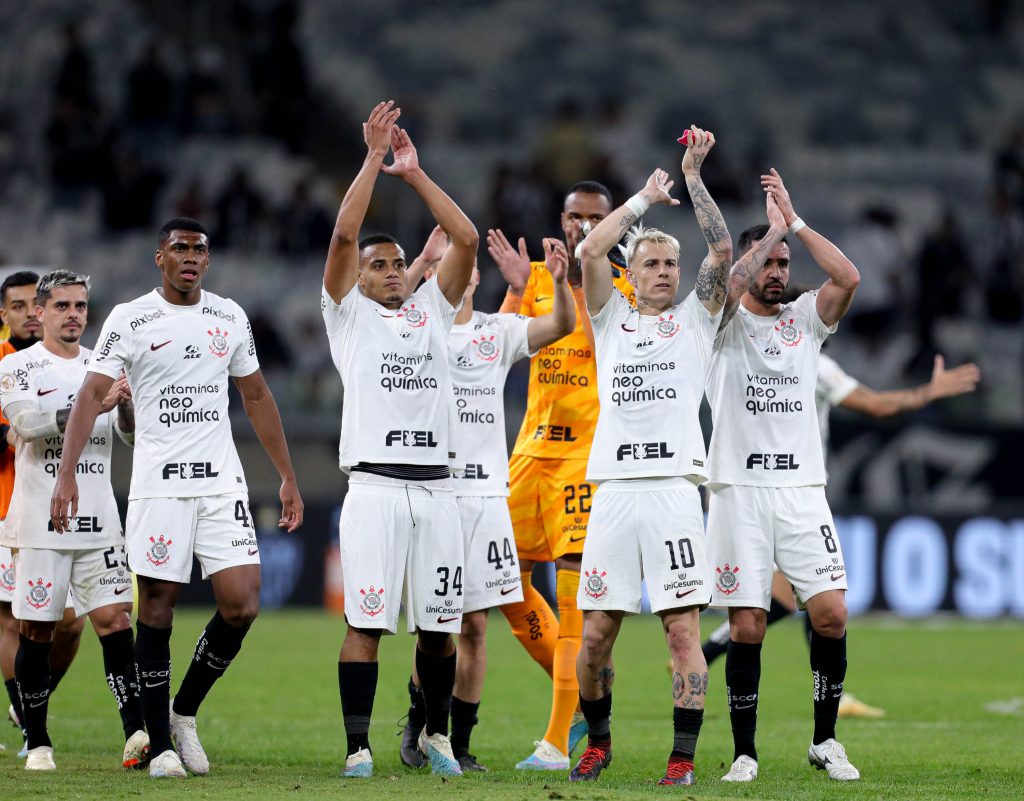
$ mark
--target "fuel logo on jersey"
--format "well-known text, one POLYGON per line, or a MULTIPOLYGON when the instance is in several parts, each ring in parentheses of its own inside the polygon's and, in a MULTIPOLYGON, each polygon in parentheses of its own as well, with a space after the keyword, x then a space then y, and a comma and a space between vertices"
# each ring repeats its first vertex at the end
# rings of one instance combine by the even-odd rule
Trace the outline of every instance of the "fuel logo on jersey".
POLYGON ((51 582, 43 583, 43 578, 38 578, 34 584, 31 579, 28 582, 29 589, 26 595, 26 601, 34 608, 38 610, 44 608, 50 604, 51 600, 49 589, 53 586, 51 582))
POLYGON ((169 547, 173 541, 169 539, 165 540, 164 536, 160 535, 158 539, 152 537, 148 537, 151 544, 146 553, 146 559, 156 567, 161 566, 169 561, 169 547))
POLYGON ((206 332, 211 336, 211 341, 209 347, 211 353, 220 358, 228 354, 229 348, 227 337, 228 332, 220 330, 217 326, 214 330, 206 332))
POLYGON ((359 604, 360 611, 365 615, 370 617, 374 617, 380 614, 384 611, 384 601, 382 597, 384 593, 384 587, 376 589, 371 585, 368 591, 361 589, 359 591, 362 597, 359 604))
POLYGON ((657 325, 655 329, 659 337, 666 338, 671 338, 679 331, 680 325, 674 321, 674 315, 669 315, 666 317, 659 316, 657 325))
POLYGON ((395 316, 399 318, 404 318, 409 327, 414 328, 419 328, 424 326, 430 316, 424 311, 416 308, 416 304, 411 304, 407 307, 402 307, 401 312, 395 316))
POLYGON ((605 596, 608 591, 608 586, 604 579, 607 573, 606 571, 600 571, 594 566, 591 571, 584 571, 584 590, 587 595, 594 599, 599 599, 605 596))
POLYGON ((797 345, 802 341, 803 333, 795 326, 793 317, 787 320, 780 320, 775 326, 775 330, 779 333, 782 343, 788 347, 793 347, 797 345))
POLYGON ((475 339, 471 343, 476 346, 477 357, 484 361, 493 362, 498 356, 500 351, 498 347, 494 342, 495 336, 492 335, 488 336, 482 336, 479 340, 475 339))
POLYGON ((716 583, 716 589, 720 592, 726 595, 730 595, 737 591, 740 586, 740 582, 736 575, 740 570, 739 566, 735 566, 731 567, 729 563, 725 563, 724 568, 716 566, 715 570, 717 574, 716 583))

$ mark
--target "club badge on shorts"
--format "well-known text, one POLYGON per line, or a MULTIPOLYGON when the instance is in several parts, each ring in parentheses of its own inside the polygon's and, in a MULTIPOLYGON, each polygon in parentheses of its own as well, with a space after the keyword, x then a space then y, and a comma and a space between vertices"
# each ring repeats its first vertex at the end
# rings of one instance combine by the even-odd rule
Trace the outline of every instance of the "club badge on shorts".
POLYGON ((13 592, 15 588, 15 570, 13 564, 4 564, 0 563, 0 587, 8 592, 13 592))
POLYGON ((587 595, 595 600, 604 597, 608 591, 608 586, 604 579, 608 571, 599 571, 596 566, 589 571, 584 571, 584 590, 587 595))
POLYGON ((382 597, 384 593, 383 587, 376 589, 371 585, 368 590, 359 589, 359 591, 362 597, 359 604, 360 611, 365 615, 370 617, 374 617, 380 614, 384 611, 384 601, 382 597))
POLYGON ((146 555, 146 559, 155 567, 159 567, 169 561, 169 547, 173 541, 169 539, 165 539, 164 535, 159 535, 159 538, 149 537, 151 544, 148 549, 146 555))
POLYGON ((34 608, 38 610, 47 607, 51 601, 49 589, 53 586, 51 582, 44 583, 42 578, 38 578, 34 584, 31 578, 28 582, 29 589, 26 595, 26 601, 34 608))
POLYGON ((740 570, 739 566, 733 566, 731 567, 729 563, 725 563, 724 568, 716 566, 715 570, 717 574, 716 583, 716 590, 726 595, 730 595, 737 591, 740 586, 740 582, 736 575, 740 570))

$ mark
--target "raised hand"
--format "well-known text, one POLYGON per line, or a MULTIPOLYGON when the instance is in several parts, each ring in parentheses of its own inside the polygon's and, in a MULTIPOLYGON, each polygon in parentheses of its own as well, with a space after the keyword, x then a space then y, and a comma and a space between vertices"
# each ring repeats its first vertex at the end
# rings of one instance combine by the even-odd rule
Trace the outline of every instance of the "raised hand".
POLYGON ((376 155, 383 156, 391 145, 392 137, 392 129, 401 113, 400 109, 394 107, 394 100, 378 103, 371 112, 368 119, 363 125, 363 136, 369 152, 376 155))
POLYGON ((440 261, 448 246, 448 238, 446 233, 440 225, 434 227, 425 244, 418 258, 423 260, 429 264, 433 264, 440 261))
POLYGON ((417 152, 406 130, 395 125, 391 131, 391 147, 394 160, 391 165, 381 164, 381 170, 390 175, 403 177, 419 169, 417 152))
POLYGON ((543 238, 543 245, 546 269, 550 272, 555 283, 560 285, 565 279, 568 266, 568 254, 565 245, 561 240, 553 238, 543 238))
POLYGON ((777 202, 775 193, 772 191, 766 192, 766 211, 769 224, 773 227, 777 227, 785 229, 787 226, 784 216, 777 202))
POLYGON ((525 239, 521 236, 518 241, 518 250, 511 245, 500 229, 488 229, 487 236, 487 246, 488 252, 492 259, 497 265, 501 273, 514 292, 521 295, 524 290, 530 275, 530 259, 527 251, 525 239))
POLYGON ((765 192, 773 193, 785 220, 787 226, 791 225, 798 217, 795 211, 789 194, 780 175, 775 169, 771 167, 770 174, 761 176, 761 184, 765 192))
POLYGON ((715 144, 715 138, 712 132, 701 129, 691 124, 689 131, 689 141, 682 162, 682 173, 687 174, 699 173, 704 160, 715 144))
POLYGON ((671 197, 670 192, 675 182, 670 179, 667 172, 658 167, 650 176, 641 194, 652 204, 661 203, 671 206, 679 205, 680 201, 671 197))
POLYGON ((947 371, 944 367, 944 358, 940 355, 936 355, 931 380, 929 384, 929 394, 932 399, 955 396, 975 391, 980 378, 980 369, 972 362, 947 371))

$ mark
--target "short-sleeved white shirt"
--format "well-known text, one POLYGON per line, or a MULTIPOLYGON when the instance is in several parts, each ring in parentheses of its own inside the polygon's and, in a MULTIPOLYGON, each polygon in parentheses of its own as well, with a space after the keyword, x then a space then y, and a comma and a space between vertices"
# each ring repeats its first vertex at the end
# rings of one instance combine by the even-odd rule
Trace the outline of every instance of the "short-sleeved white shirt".
POLYGON ((259 369, 250 324, 242 308, 233 301, 203 290, 199 304, 185 307, 168 303, 156 289, 146 295, 114 308, 104 325, 88 370, 116 379, 124 369, 134 397, 136 430, 130 500, 158 497, 187 498, 247 491, 244 476, 231 433, 228 392, 229 378, 250 376, 259 369))
POLYGON ((321 305, 333 361, 343 381, 344 395, 339 455, 340 468, 346 472, 359 463, 446 465, 457 458, 452 451, 450 439, 452 386, 447 353, 447 338, 457 312, 434 281, 427 281, 395 311, 367 298, 356 284, 337 304, 323 287, 321 305))
MULTIPOLYGON (((119 515, 110 480, 110 459, 113 430, 112 413, 105 413, 98 416, 76 469, 79 492, 78 511, 70 533, 60 534, 52 529, 49 506, 61 457, 64 437, 61 433, 29 441, 18 438, 15 447, 15 484, 1 542, 7 547, 68 550, 90 549, 123 543, 123 535, 119 515)), ((71 407, 85 377, 91 351, 81 347, 78 357, 69 359, 53 354, 40 342, 4 358, 0 375, 0 404, 6 416, 12 404, 27 404, 41 411, 54 411, 71 407)))
POLYGON ((859 382, 844 372, 836 362, 822 352, 819 356, 819 368, 816 389, 816 402, 818 421, 823 453, 827 456, 829 437, 829 418, 831 407, 840 404, 859 386, 859 382))
POLYGON ((780 487, 824 485, 826 477, 815 403, 819 353, 822 343, 833 330, 822 322, 816 310, 817 291, 812 291, 783 306, 776 316, 754 316, 741 305, 732 320, 719 331, 714 348, 707 389, 714 425, 709 452, 709 481, 714 484, 780 487))
POLYGON ((596 482, 613 479, 689 476, 701 483, 706 477, 706 452, 699 420, 699 411, 721 313, 712 316, 693 292, 660 315, 641 315, 616 288, 598 314, 592 316, 596 352, 600 411, 587 470, 587 480, 596 482))
POLYGON ((508 372, 515 360, 531 356, 528 344, 528 329, 531 319, 515 314, 486 314, 476 310, 468 323, 452 326, 448 339, 448 355, 454 392, 453 434, 454 451, 459 455, 453 471, 453 488, 459 496, 507 496, 509 492, 508 455, 505 428, 503 391, 508 372))

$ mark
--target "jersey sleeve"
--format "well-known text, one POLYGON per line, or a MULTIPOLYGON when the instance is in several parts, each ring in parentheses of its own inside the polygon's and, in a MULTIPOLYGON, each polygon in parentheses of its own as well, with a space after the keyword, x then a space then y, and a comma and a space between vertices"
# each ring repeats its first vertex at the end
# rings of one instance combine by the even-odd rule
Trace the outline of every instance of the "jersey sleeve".
POLYGON ((437 313, 439 322, 446 333, 451 329, 458 311, 462 304, 461 298, 458 305, 454 306, 448 301, 436 280, 425 281, 421 286, 405 303, 414 305, 417 296, 425 296, 430 306, 437 313))
POLYGON ((245 339, 233 352, 228 368, 228 372, 231 377, 240 378, 254 374, 260 368, 257 356, 251 324, 244 311, 241 307, 235 304, 238 319, 244 323, 245 339))
POLYGON ((859 385, 858 381, 844 372, 840 366, 832 359, 824 354, 820 354, 817 382, 817 392, 833 406, 838 405, 848 397, 859 385))
POLYGON ((827 327, 817 312, 816 301, 819 290, 813 290, 804 293, 798 297, 791 307, 796 312, 809 328, 816 342, 820 346, 828 336, 837 330, 837 323, 827 327))
POLYGON ((528 331, 533 319, 517 314, 501 314, 496 317, 503 330, 505 342, 503 361, 507 371, 512 364, 520 359, 534 356, 536 351, 530 352, 528 341, 528 331))
POLYGON ((88 366, 86 370, 104 375, 116 380, 123 370, 127 372, 131 366, 131 345, 132 333, 122 306, 116 306, 108 317, 104 324, 88 366))
POLYGON ((20 404, 22 408, 38 408, 38 401, 34 393, 34 380, 31 373, 25 369, 20 360, 9 358, 0 367, 0 406, 6 418, 10 419, 9 409, 15 404, 20 404))

